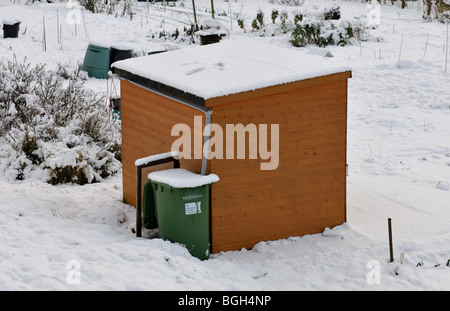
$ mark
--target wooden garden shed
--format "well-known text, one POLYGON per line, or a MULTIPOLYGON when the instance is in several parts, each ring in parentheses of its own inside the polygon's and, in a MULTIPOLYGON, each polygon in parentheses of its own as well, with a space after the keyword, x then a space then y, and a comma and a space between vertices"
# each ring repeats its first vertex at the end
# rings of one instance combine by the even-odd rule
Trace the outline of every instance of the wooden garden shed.
MULTIPOLYGON (((322 232, 324 228, 339 225, 346 221, 347 80, 351 77, 351 71, 337 63, 335 59, 308 53, 308 49, 283 48, 253 40, 229 39, 216 44, 184 48, 179 50, 121 61, 114 64, 113 71, 121 78, 123 193, 126 203, 136 205, 136 172, 135 161, 140 158, 170 151, 174 142, 180 138, 180 132, 172 132, 176 124, 187 126, 192 130, 191 153, 181 156, 181 167, 196 173, 215 173, 221 180, 212 186, 210 208, 211 253, 251 247, 259 242, 322 232), (215 156, 209 159, 201 151, 208 141, 206 132, 202 132, 206 124, 214 124, 226 133, 227 125, 242 125, 244 129, 245 157, 239 155, 238 133, 221 137, 215 132, 211 133, 209 145, 215 156), (273 152, 270 159, 260 151, 278 150, 278 156, 273 152), (257 141, 253 140, 251 130, 256 128, 257 141), (266 140, 262 139, 262 130, 266 130, 266 140), (220 155, 220 144, 226 150, 220 155), (269 167, 262 170, 264 162, 269 167), (203 133, 200 138, 195 134, 203 133)), ((189 152, 185 145, 182 152, 189 152)))

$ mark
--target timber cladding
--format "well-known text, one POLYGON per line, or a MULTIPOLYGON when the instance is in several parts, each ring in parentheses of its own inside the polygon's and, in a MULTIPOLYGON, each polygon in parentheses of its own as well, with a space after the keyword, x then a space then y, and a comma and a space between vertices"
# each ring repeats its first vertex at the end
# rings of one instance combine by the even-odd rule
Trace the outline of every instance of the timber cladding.
POLYGON ((287 92, 246 99, 238 102, 214 106, 212 121, 221 125, 241 123, 269 124, 279 124, 279 164, 276 170, 260 171, 260 162, 265 160, 223 160, 215 159, 211 160, 211 171, 220 176, 220 181, 212 187, 211 219, 212 252, 251 248, 258 242, 320 232, 326 227, 332 227, 346 222, 346 152, 347 80, 344 79, 325 84, 291 90, 287 92))
MULTIPOLYGON (((197 110, 152 92, 135 84, 122 80, 121 84, 122 151, 123 189, 124 201, 133 206, 136 206, 136 172, 135 161, 141 158, 170 151, 172 144, 176 137, 171 137, 171 130, 174 125, 180 123, 187 124, 193 128, 194 116, 202 116, 203 114, 197 110)), ((201 160, 185 160, 181 159, 180 163, 181 167, 196 173, 200 173, 201 169, 201 160)), ((170 168, 167 165, 162 165, 156 169, 161 169, 170 168)), ((146 170, 142 176, 146 177, 150 171, 146 170)), ((197 148, 203 148, 200 144, 197 148)), ((145 184, 146 180, 141 183, 145 184)))
MULTIPOLYGON (((217 174, 221 180, 211 187, 211 249, 213 253, 252 247, 259 242, 321 232, 324 228, 339 225, 346 221, 346 158, 347 126, 347 80, 350 76, 350 71, 273 87, 207 100, 203 104, 212 110, 211 122, 226 128, 226 124, 267 124, 269 132, 273 123, 279 125, 279 156, 278 167, 274 170, 260 170, 260 164, 268 161, 261 159, 209 159, 207 172, 217 174)), ((121 80, 122 118, 123 191, 126 202, 135 206, 136 186, 136 169, 134 163, 136 159, 170 151, 172 143, 179 137, 171 136, 171 129, 177 122, 193 126, 195 116, 201 116, 204 126, 205 118, 202 112, 179 102, 157 94, 141 86, 121 80)), ((181 167, 200 174, 202 159, 181 159, 181 167)), ((193 150, 203 147, 192 145, 193 150)), ((270 149, 270 134, 268 145, 270 149)))

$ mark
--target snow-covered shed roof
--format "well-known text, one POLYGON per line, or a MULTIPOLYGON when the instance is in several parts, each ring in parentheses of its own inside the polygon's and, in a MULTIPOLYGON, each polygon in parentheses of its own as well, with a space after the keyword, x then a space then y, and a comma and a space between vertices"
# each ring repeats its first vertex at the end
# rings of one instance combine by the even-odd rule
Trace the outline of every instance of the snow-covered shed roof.
POLYGON ((2 21, 3 25, 7 25, 11 26, 16 24, 21 23, 21 21, 17 19, 5 19, 3 20, 2 21))
POLYGON ((181 96, 195 102, 203 102, 209 99, 309 79, 332 74, 350 71, 348 67, 341 65, 333 58, 308 53, 307 49, 285 48, 247 38, 248 39, 228 39, 218 43, 204 46, 188 47, 174 51, 134 58, 113 63, 113 71, 123 78, 163 92, 181 91, 181 96))

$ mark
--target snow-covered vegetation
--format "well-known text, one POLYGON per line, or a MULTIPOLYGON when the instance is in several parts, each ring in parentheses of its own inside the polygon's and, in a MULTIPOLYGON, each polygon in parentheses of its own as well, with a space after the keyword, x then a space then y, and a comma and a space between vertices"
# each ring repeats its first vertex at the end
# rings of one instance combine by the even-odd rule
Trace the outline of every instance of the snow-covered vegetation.
POLYGON ((10 181, 21 180, 41 175, 51 184, 70 182, 82 184, 98 181, 120 171, 120 124, 112 118, 109 108, 105 104, 105 97, 83 87, 88 75, 81 70, 81 66, 70 68, 59 65, 55 71, 46 69, 44 64, 32 65, 25 60, 21 63, 14 57, 0 67, 0 131, 3 142, 0 149, 1 169, 10 181))

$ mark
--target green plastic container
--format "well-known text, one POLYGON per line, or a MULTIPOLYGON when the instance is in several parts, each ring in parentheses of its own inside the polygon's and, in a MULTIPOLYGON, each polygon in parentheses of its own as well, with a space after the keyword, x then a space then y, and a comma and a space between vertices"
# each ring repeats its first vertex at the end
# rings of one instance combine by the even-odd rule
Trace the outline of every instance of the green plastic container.
POLYGON ((87 71, 89 77, 92 77, 100 79, 107 79, 110 65, 110 51, 109 47, 98 45, 93 44, 89 44, 88 48, 87 48, 82 68, 82 70, 87 71))
POLYGON ((169 169, 171 170, 157 171, 149 174, 149 180, 144 188, 143 209, 143 222, 144 228, 149 229, 158 228, 158 234, 160 238, 184 245, 192 255, 202 260, 208 259, 210 251, 209 206, 209 197, 211 185, 219 180, 217 176, 212 174, 206 176, 198 175, 183 169, 169 169))

